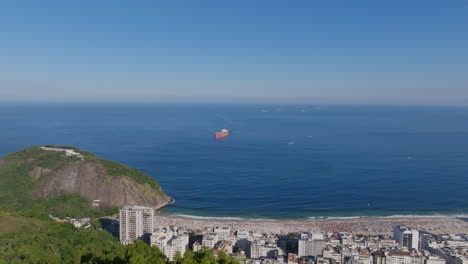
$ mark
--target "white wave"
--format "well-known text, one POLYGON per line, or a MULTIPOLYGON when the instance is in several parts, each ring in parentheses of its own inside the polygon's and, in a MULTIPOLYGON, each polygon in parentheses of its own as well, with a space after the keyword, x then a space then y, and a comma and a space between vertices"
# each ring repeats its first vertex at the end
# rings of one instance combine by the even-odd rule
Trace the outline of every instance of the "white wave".
POLYGON ((231 217, 222 217, 202 216, 191 215, 181 214, 172 214, 168 216, 170 216, 186 218, 198 219, 205 220, 213 220, 224 221, 228 220, 239 221, 276 221, 278 220, 272 219, 252 218, 231 217))
POLYGON ((402 214, 404 215, 400 215, 382 216, 376 216, 379 218, 468 218, 468 215, 466 214, 436 214, 418 215, 406 215, 402 214))
POLYGON ((318 216, 308 217, 308 219, 321 220, 335 220, 358 219, 373 218, 386 219, 413 218, 468 218, 468 214, 432 214, 416 215, 412 215, 398 214, 400 215, 378 216, 339 216, 341 217, 335 216, 318 216))
POLYGON ((340 217, 336 216, 315 216, 313 217, 306 217, 309 219, 318 219, 316 220, 324 219, 328 219, 326 220, 333 219, 355 219, 364 218, 367 216, 344 216, 340 217))
POLYGON ((201 220, 224 221, 259 221, 257 222, 266 221, 264 222, 273 221, 296 221, 319 220, 341 220, 364 219, 374 218, 381 219, 385 219, 418 218, 468 218, 468 214, 455 214, 449 215, 439 214, 417 215, 407 215, 403 214, 386 216, 314 216, 303 218, 278 219, 258 218, 236 217, 224 217, 206 216, 202 216, 182 214, 169 214, 166 216, 177 217, 195 219, 201 220))
POLYGON ((200 219, 218 220, 244 220, 243 218, 237 217, 212 217, 198 216, 194 215, 178 214, 173 214, 175 215, 171 215, 171 216, 187 218, 200 219))

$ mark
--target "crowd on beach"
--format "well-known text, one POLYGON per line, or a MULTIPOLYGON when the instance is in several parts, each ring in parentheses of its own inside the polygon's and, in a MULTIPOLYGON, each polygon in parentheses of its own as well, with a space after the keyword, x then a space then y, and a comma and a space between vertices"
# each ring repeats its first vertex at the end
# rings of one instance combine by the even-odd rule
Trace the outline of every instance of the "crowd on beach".
POLYGON ((412 217, 390 218, 370 218, 342 219, 323 219, 286 221, 262 220, 222 220, 206 218, 194 218, 182 216, 169 216, 159 215, 155 217, 155 226, 182 226, 188 229, 195 230, 201 230, 218 226, 227 226, 233 229, 244 229, 255 232, 264 233, 285 234, 310 230, 325 232, 352 232, 356 234, 372 235, 381 234, 391 234, 393 226, 412 226, 420 230, 436 234, 459 233, 468 233, 468 221, 453 217, 412 217))

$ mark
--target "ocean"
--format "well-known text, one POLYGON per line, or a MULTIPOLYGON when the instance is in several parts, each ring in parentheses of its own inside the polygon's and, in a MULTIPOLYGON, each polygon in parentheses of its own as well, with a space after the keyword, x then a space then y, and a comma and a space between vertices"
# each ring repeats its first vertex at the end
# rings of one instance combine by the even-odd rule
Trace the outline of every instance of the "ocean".
POLYGON ((161 213, 205 217, 263 219, 304 219, 330 217, 354 217, 408 215, 462 215, 468 213, 468 107, 388 106, 332 105, 211 105, 169 104, 4 104, 0 106, 0 156, 34 145, 46 144, 73 145, 102 157, 120 162, 139 169, 157 179, 167 194, 175 198, 175 203, 161 210, 161 213), (231 130, 231 136, 216 141, 213 134, 223 128, 231 130))

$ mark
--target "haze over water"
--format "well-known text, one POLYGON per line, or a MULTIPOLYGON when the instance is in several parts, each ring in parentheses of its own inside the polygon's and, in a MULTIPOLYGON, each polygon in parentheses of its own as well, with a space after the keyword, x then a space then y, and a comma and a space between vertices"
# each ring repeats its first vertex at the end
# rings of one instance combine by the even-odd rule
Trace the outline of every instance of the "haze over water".
POLYGON ((23 105, 1 104, 0 109, 0 156, 32 145, 47 144, 59 144, 74 145, 102 157, 127 164, 155 177, 167 193, 175 198, 176 202, 165 209, 162 213, 217 217, 275 218, 290 218, 364 216, 455 214, 468 213, 468 202, 466 198, 468 167, 468 107, 349 106, 247 105, 232 105, 82 104, 23 105), (224 140, 214 140, 214 133, 223 128, 232 129, 232 134, 224 140))

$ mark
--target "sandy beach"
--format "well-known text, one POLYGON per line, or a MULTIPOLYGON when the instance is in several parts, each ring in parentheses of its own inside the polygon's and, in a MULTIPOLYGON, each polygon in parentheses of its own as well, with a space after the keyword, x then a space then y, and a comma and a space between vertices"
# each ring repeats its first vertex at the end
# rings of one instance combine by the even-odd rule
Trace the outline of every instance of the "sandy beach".
POLYGON ((456 217, 442 216, 430 216, 426 217, 422 216, 373 217, 342 219, 322 219, 300 220, 257 220, 198 218, 189 216, 171 215, 157 215, 155 222, 155 226, 174 226, 183 227, 195 231, 218 226, 229 226, 232 230, 245 229, 260 233, 266 233, 285 234, 293 232, 306 231, 339 232, 351 232, 355 234, 376 235, 378 234, 391 235, 393 226, 402 225, 435 234, 456 233, 468 233, 468 221, 456 217))

